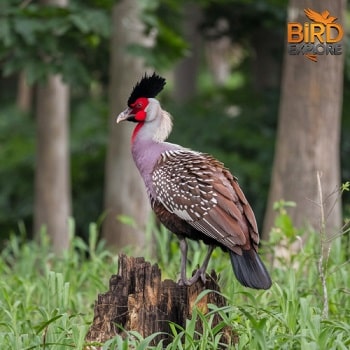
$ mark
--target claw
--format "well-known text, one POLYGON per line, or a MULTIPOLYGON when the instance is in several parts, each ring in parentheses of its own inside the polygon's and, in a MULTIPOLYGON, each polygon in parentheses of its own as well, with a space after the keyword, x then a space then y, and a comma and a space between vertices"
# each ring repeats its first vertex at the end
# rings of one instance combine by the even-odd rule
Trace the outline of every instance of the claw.
POLYGON ((179 285, 184 286, 182 285, 190 286, 195 283, 200 279, 203 283, 204 285, 206 282, 206 274, 202 267, 195 272, 195 273, 190 279, 184 278, 186 279, 180 279, 178 283, 179 285))
POLYGON ((195 282, 190 281, 193 279, 191 278, 192 279, 187 279, 183 280, 181 279, 179 280, 178 285, 183 286, 190 286, 195 282))
POLYGON ((199 268, 195 273, 188 281, 188 282, 192 284, 196 283, 200 278, 205 285, 206 279, 206 275, 204 270, 202 269, 204 268, 199 268))

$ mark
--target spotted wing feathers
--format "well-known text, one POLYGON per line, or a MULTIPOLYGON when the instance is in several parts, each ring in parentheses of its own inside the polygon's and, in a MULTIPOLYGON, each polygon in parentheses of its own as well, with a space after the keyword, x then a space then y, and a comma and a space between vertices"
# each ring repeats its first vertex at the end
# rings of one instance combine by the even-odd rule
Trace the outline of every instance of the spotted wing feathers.
POLYGON ((184 150, 167 151, 163 153, 154 169, 152 179, 157 198, 169 212, 175 214, 196 229, 225 247, 241 255, 241 248, 250 249, 252 243, 255 249, 259 241, 258 232, 254 215, 236 180, 220 162, 208 155, 184 149, 184 150))

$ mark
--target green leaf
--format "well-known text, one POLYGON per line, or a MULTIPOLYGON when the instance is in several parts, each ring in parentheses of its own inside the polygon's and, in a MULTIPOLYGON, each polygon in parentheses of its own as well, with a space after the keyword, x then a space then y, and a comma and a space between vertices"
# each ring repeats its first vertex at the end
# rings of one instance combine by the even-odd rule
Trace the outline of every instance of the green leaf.
POLYGON ((90 30, 90 26, 89 25, 86 21, 84 17, 78 14, 71 14, 69 17, 69 18, 72 22, 82 33, 86 33, 90 30))
POLYGON ((62 316, 63 318, 63 314, 59 314, 46 321, 40 323, 33 328, 36 330, 37 334, 39 334, 52 323, 61 318, 62 316))
POLYGON ((122 223, 126 225, 133 227, 131 228, 135 228, 137 227, 135 219, 130 216, 121 214, 117 216, 117 220, 122 223))
POLYGON ((7 47, 11 45, 13 41, 10 28, 10 22, 8 18, 1 18, 0 23, 0 42, 2 42, 3 43, 5 47, 7 47))

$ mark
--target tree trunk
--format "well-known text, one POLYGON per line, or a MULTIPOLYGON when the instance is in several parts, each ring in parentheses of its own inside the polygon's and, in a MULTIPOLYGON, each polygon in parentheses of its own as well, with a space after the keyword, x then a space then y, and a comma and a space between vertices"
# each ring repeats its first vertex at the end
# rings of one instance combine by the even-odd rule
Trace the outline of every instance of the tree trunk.
MULTIPOLYGON (((208 304, 214 304, 220 308, 226 305, 225 298, 220 293, 215 272, 207 279, 205 286, 200 280, 191 286, 181 286, 170 280, 161 281, 161 272, 157 265, 152 266, 142 258, 135 258, 119 255, 119 273, 111 277, 109 291, 103 294, 99 294, 94 309, 94 319, 86 337, 87 342, 97 342, 102 343, 118 334, 123 334, 124 331, 138 331, 144 338, 158 332, 162 333, 154 339, 153 346, 162 341, 164 346, 171 342, 171 331, 169 325, 170 321, 186 329, 186 320, 191 317, 194 305, 205 315, 209 310, 208 304), (200 293, 206 289, 217 291, 206 294, 195 304, 200 293)), ((238 336, 227 326, 221 330, 222 334, 221 342, 225 344, 238 343, 238 336)), ((217 313, 212 324, 212 328, 219 324, 222 320, 217 313)), ((201 333, 202 325, 198 319, 196 326, 196 330, 201 333)))
POLYGON ((140 14, 139 2, 136 0, 120 1, 113 8, 110 73, 111 80, 109 90, 109 101, 110 117, 109 126, 110 130, 107 153, 105 176, 104 202, 106 217, 103 226, 103 238, 111 245, 119 249, 127 245, 132 245, 141 249, 144 241, 144 232, 143 228, 150 214, 150 208, 144 187, 144 184, 132 159, 130 147, 131 131, 134 126, 127 123, 117 126, 115 122, 116 116, 127 107, 127 100, 133 86, 144 74, 143 60, 132 55, 127 52, 128 44, 143 43, 143 26, 139 18, 140 14), (118 220, 118 215, 125 215, 134 219, 135 225, 128 225, 118 220))
POLYGON ((35 178, 35 216, 34 224, 35 234, 37 235, 44 224, 52 241, 53 247, 55 252, 60 252, 68 248, 69 243, 68 230, 68 218, 71 212, 70 183, 69 144, 68 138, 69 138, 68 124, 69 114, 69 87, 64 83, 59 75, 54 75, 49 77, 46 83, 38 86, 37 93, 37 110, 36 114, 37 130, 37 154, 35 178))
MULTIPOLYGON (((264 235, 266 239, 274 222, 273 203, 281 199, 296 202, 297 206, 288 210, 296 227, 310 225, 316 229, 320 228, 320 217, 319 196, 317 192, 317 179, 316 175, 319 170, 322 174, 323 199, 329 198, 324 204, 327 215, 326 229, 329 235, 341 226, 341 203, 339 199, 334 205, 335 197, 328 198, 340 185, 340 157, 339 153, 340 139, 340 125, 341 119, 344 54, 340 56, 319 56, 318 62, 313 62, 303 56, 291 56, 286 51, 285 55, 277 139, 272 179, 264 225, 264 235)), ((345 12, 345 2, 340 0, 332 1, 302 1, 290 0, 288 22, 299 22, 303 23, 308 20, 303 12, 304 7, 319 11, 329 10, 331 15, 339 18, 338 23, 343 23, 342 19, 345 12)))

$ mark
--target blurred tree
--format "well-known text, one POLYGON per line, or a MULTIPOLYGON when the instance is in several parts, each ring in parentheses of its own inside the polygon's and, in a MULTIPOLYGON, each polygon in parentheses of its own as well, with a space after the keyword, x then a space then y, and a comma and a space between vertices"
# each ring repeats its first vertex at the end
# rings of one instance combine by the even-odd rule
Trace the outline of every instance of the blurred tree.
POLYGON ((110 76, 109 99, 110 119, 109 126, 110 130, 109 134, 105 172, 104 205, 106 213, 102 235, 109 245, 120 248, 126 245, 131 245, 141 248, 144 242, 144 227, 150 212, 150 208, 142 180, 133 162, 130 149, 130 142, 132 126, 126 124, 116 126, 115 121, 117 114, 127 107, 126 102, 134 84, 141 78, 145 71, 143 59, 132 54, 128 51, 129 45, 134 44, 144 45, 146 41, 151 40, 148 45, 152 45, 152 40, 144 36, 144 26, 141 20, 141 10, 139 1, 135 0, 119 1, 112 9, 112 31, 110 51, 110 76), (134 222, 130 222, 126 217, 131 217, 134 222))
POLYGON ((194 3, 186 3, 183 9, 183 18, 182 23, 183 35, 190 47, 190 52, 176 65, 174 72, 174 88, 173 95, 176 102, 181 103, 187 102, 195 97, 197 90, 197 77, 199 73, 201 50, 201 36, 199 30, 199 26, 201 19, 201 10, 198 4, 194 3))
MULTIPOLYGON (((69 248, 68 218, 71 213, 70 167, 69 148, 69 86, 63 82, 61 74, 54 74, 48 76, 47 82, 38 84, 36 105, 37 139, 36 169, 35 176, 35 197, 34 220, 34 231, 37 236, 42 226, 45 226, 52 241, 54 251, 59 253, 69 248)), ((41 4, 66 7, 69 0, 41 0, 41 4)))
MULTIPOLYGON (((271 227, 274 223, 275 214, 273 210, 273 203, 281 199, 296 202, 297 206, 289 210, 294 223, 298 227, 310 224, 316 229, 320 224, 320 213, 316 174, 319 170, 322 174, 322 183, 328 235, 334 233, 341 226, 341 202, 328 197, 332 193, 340 187, 340 129, 343 89, 343 77, 344 55, 338 56, 319 56, 317 63, 311 61, 302 56, 292 56, 285 52, 281 99, 280 104, 278 131, 272 179, 264 225, 264 237, 267 238, 271 227)), ((305 23, 306 19, 303 9, 308 8, 321 12, 327 9, 331 15, 339 18, 339 23, 343 23, 345 8, 345 1, 341 0, 301 1, 291 0, 289 4, 289 21, 305 23)))

